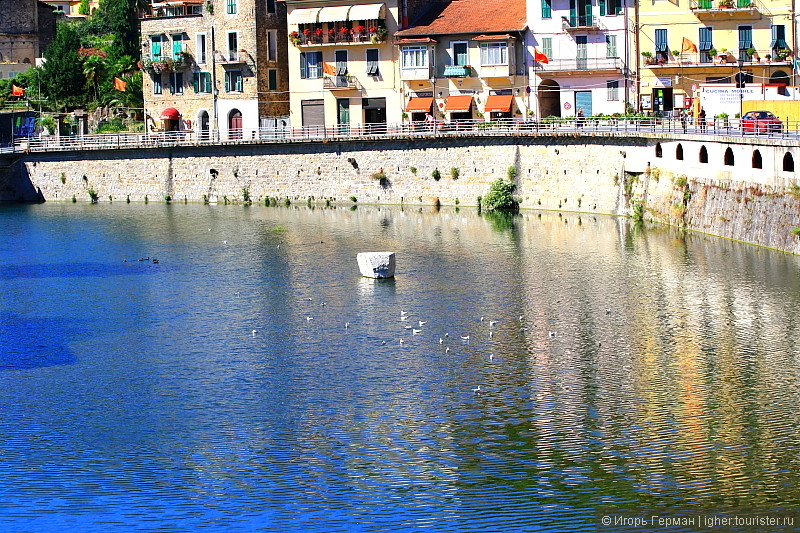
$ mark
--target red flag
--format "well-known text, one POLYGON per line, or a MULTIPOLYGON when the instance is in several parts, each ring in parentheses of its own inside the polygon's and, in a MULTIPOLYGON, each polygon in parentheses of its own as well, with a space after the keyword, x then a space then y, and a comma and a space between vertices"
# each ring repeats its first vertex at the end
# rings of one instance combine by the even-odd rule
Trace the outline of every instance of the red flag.
POLYGON ((11 87, 11 96, 21 97, 25 95, 25 89, 16 85, 12 84, 11 87))
POLYGON ((325 62, 323 62, 323 73, 329 75, 333 76, 336 75, 336 67, 333 65, 329 63, 325 62))
POLYGON ((126 91, 127 82, 117 77, 113 78, 114 87, 116 90, 124 92, 126 91))
POLYGON ((548 64, 549 62, 549 58, 543 53, 538 51, 538 49, 534 48, 534 60, 542 64, 548 64))

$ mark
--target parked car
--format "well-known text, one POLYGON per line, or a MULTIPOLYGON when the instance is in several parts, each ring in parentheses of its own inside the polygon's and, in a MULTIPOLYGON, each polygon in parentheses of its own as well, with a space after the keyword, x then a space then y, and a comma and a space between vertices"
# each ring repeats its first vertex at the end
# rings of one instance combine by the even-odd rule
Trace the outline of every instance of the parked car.
POLYGON ((757 133, 778 132, 783 132, 783 122, 770 111, 761 111, 749 111, 745 113, 741 120, 741 128, 744 133, 751 132, 757 133))

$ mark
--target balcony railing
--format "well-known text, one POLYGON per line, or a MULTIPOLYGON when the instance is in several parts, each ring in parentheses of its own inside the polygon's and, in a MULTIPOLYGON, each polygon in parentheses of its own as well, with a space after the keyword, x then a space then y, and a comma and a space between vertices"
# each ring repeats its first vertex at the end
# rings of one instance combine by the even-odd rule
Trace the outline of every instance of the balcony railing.
POLYGON ((382 44, 386 39, 386 31, 376 32, 349 32, 345 33, 339 32, 329 32, 317 33, 313 31, 309 33, 294 32, 290 35, 290 39, 295 46, 308 46, 338 44, 382 44))
POLYGON ((738 59, 742 58, 745 62, 745 66, 751 67, 758 65, 784 65, 791 61, 788 57, 776 50, 767 49, 763 50, 755 50, 752 54, 748 54, 746 50, 737 50, 722 52, 718 51, 712 56, 706 52, 690 53, 683 53, 676 56, 670 54, 666 60, 657 59, 653 56, 644 58, 643 65, 648 68, 675 68, 681 66, 701 66, 724 65, 733 66, 738 65, 738 59))
POLYGON ((711 16, 730 16, 744 15, 749 16, 756 15, 763 9, 756 0, 690 0, 690 8, 698 16, 704 15, 711 16))
POLYGON ((624 66, 620 58, 572 58, 570 59, 550 59, 548 64, 539 64, 542 71, 563 71, 606 70, 619 70, 624 66))
POLYGON ((141 18, 163 18, 194 16, 201 16, 203 13, 203 3, 195 1, 188 1, 180 3, 175 2, 165 3, 153 3, 150 9, 143 14, 141 18))
POLYGON ((341 76, 326 76, 323 80, 323 88, 329 90, 361 90, 362 87, 355 76, 347 75, 343 75, 341 76))
POLYGON ((400 68, 400 79, 404 81, 428 80, 434 77, 433 68, 425 66, 427 67, 407 68, 400 68))
POLYGON ((238 51, 216 52, 217 62, 224 64, 233 65, 238 64, 242 64, 247 62, 248 54, 245 50, 240 50, 238 51))
POLYGON ((598 30, 603 28, 598 17, 588 15, 578 16, 562 17, 562 28, 568 31, 573 30, 584 30, 593 29, 598 30))

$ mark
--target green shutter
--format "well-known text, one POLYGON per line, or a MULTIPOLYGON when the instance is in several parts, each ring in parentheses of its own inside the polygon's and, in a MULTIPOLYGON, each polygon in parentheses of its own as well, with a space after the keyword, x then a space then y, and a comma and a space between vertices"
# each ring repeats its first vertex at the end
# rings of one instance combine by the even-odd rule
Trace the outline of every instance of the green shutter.
POLYGON ((206 93, 210 93, 212 92, 211 79, 211 73, 205 72, 203 78, 204 76, 205 82, 205 91, 206 93))
POLYGON ((271 91, 277 90, 277 70, 271 68, 268 72, 268 84, 269 90, 273 90, 271 91))
POLYGON ((199 93, 200 91, 200 79, 201 73, 197 72, 196 72, 194 73, 193 74, 193 89, 195 93, 199 93))
POLYGON ((236 79, 236 91, 239 92, 243 92, 243 77, 241 73, 241 71, 238 71, 236 79))
POLYGON ((300 79, 307 79, 308 77, 307 60, 306 53, 302 52, 300 55, 300 79))
POLYGON ((179 59, 182 49, 182 36, 178 35, 173 35, 172 51, 173 59, 179 59))
POLYGON ((606 0, 598 0, 599 9, 599 13, 602 17, 603 16, 607 14, 606 9, 606 0))
POLYGON ((552 9, 551 0, 541 0, 541 18, 548 19, 552 18, 552 9))

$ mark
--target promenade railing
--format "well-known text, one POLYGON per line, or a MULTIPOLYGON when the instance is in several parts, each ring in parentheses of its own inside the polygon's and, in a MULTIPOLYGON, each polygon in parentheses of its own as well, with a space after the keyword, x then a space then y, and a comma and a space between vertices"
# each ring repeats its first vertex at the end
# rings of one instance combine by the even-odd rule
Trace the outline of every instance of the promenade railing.
POLYGON ((493 121, 473 120, 359 124, 345 124, 276 129, 246 129, 230 130, 221 134, 217 131, 193 131, 151 132, 27 137, 15 139, 10 145, 0 147, 0 153, 127 149, 142 149, 179 146, 228 145, 273 142, 296 142, 326 140, 356 140, 360 139, 471 136, 555 135, 571 133, 628 136, 643 133, 658 133, 676 135, 718 135, 799 139, 800 133, 800 121, 784 121, 780 123, 750 122, 739 119, 708 119, 704 122, 659 117, 627 118, 597 117, 571 118, 534 120, 506 119, 493 121))

